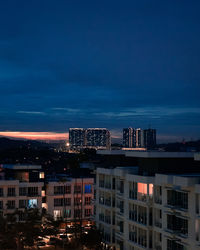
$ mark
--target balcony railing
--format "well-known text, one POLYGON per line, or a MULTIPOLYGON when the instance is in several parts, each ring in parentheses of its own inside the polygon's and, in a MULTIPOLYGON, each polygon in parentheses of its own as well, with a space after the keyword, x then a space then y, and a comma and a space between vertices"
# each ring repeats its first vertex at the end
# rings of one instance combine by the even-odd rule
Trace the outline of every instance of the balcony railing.
POLYGON ((160 197, 155 197, 154 200, 155 203, 158 204, 162 204, 162 198, 160 197))
POLYGON ((107 224, 111 224, 111 217, 109 216, 105 216, 105 221, 107 224))
POLYGON ((129 232, 129 240, 135 243, 137 243, 137 233, 135 232, 129 232))
POLYGON ((162 223, 158 221, 155 221, 155 226, 161 228, 162 228, 162 223))
POLYGON ((111 189, 111 183, 105 183, 105 188, 110 189, 111 189))
POLYGON ((137 198, 137 192, 132 190, 130 190, 129 193, 129 198, 132 199, 136 200, 137 198))
POLYGON ((139 213, 138 218, 138 222, 142 224, 147 225, 147 216, 145 215, 140 215, 139 213))
POLYGON ((99 183, 99 187, 104 188, 104 183, 105 185, 104 181, 100 180, 99 183))
POLYGON ((111 199, 105 199, 105 205, 110 207, 111 205, 111 199))
POLYGON ((99 214, 99 220, 104 222, 104 214, 99 214))
POLYGON ((129 211, 129 219, 135 221, 137 221, 137 211, 129 211))
POLYGON ((147 201, 147 195, 142 193, 138 193, 138 198, 137 196, 138 200, 145 202, 147 201))

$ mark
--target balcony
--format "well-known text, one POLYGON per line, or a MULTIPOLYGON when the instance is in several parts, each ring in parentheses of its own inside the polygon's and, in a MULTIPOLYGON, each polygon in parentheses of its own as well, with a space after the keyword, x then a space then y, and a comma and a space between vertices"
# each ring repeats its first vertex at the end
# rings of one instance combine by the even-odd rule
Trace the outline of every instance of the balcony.
POLYGON ((129 211, 129 220, 136 221, 137 221, 137 211, 129 211))
POLYGON ((105 199, 105 205, 110 207, 111 205, 111 199, 105 199))
POLYGON ((160 204, 161 206, 162 202, 162 197, 156 197, 155 196, 154 201, 156 204, 160 204))
POLYGON ((99 214, 99 220, 103 222, 104 222, 104 214, 99 214))
POLYGON ((139 201, 146 202, 147 202, 147 195, 142 193, 138 193, 138 197, 137 197, 139 201))
POLYGON ((138 223, 140 223, 144 225, 147 225, 147 216, 146 215, 142 215, 138 214, 138 223))
POLYGON ((135 243, 137 243, 137 233, 135 232, 129 232, 129 240, 135 243))
POLYGON ((104 199, 105 198, 101 197, 99 199, 99 204, 104 205, 104 199))
POLYGON ((155 221, 154 225, 159 228, 162 228, 162 222, 158 221, 155 221))
POLYGON ((111 183, 106 182, 104 187, 107 189, 111 189, 111 183))
POLYGON ((137 192, 132 190, 130 190, 129 193, 129 198, 135 200, 137 200, 137 192))
POLYGON ((100 188, 104 188, 104 184, 105 184, 103 180, 100 180, 99 182, 99 186, 100 188))
POLYGON ((110 224, 111 224, 111 217, 109 216, 105 216, 105 223, 110 224))

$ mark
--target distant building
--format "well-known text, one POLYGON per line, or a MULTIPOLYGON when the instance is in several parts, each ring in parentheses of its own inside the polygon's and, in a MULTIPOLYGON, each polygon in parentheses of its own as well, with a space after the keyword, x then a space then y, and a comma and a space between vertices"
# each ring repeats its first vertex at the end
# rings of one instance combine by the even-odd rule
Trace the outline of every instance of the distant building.
POLYGON ((124 128, 123 131, 123 147, 128 148, 132 148, 133 146, 133 128, 124 128))
POLYGON ((130 128, 124 128, 123 131, 123 147, 126 148, 144 148, 151 149, 155 147, 156 145, 156 130, 154 129, 146 129, 144 130, 140 128, 137 128, 137 129, 129 127, 130 128))
POLYGON ((156 129, 147 129, 143 130, 144 132, 144 138, 143 136, 144 142, 144 147, 149 148, 150 148, 150 149, 155 147, 156 145, 156 129))
POLYGON ((70 128, 69 131, 69 143, 71 148, 77 148, 85 146, 85 129, 81 128, 70 128))
POLYGON ((110 131, 105 128, 86 128, 88 129, 80 128, 70 128, 69 131, 69 138, 70 148, 73 149, 89 148, 102 149, 110 149, 111 144, 110 131))

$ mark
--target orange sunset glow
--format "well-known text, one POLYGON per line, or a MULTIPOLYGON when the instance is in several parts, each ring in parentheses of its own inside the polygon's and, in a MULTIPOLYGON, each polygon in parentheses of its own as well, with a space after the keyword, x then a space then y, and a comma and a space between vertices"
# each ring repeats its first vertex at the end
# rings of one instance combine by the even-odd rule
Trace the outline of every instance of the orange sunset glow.
POLYGON ((64 133, 48 132, 28 132, 10 131, 1 131, 0 134, 0 136, 5 137, 20 139, 38 140, 53 140, 51 141, 60 140, 64 140, 68 139, 68 133, 64 133))

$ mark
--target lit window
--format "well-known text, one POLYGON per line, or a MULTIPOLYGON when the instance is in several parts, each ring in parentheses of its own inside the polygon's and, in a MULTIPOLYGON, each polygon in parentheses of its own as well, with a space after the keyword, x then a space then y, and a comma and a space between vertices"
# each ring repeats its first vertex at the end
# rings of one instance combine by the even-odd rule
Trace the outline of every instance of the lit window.
POLYGON ((138 193, 147 194, 147 184, 142 183, 138 183, 138 193))
POLYGON ((44 179, 44 172, 40 172, 39 177, 40 179, 44 179))
POLYGON ((85 184, 85 193, 92 193, 92 185, 90 184, 85 184))
POLYGON ((152 196, 153 196, 153 184, 149 184, 149 195, 152 196))
POLYGON ((30 199, 28 202, 28 206, 29 208, 33 208, 37 207, 37 199, 30 199))

